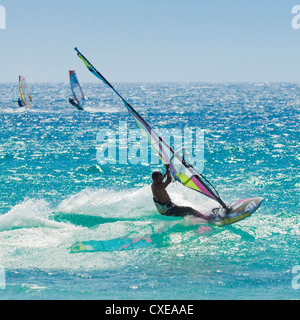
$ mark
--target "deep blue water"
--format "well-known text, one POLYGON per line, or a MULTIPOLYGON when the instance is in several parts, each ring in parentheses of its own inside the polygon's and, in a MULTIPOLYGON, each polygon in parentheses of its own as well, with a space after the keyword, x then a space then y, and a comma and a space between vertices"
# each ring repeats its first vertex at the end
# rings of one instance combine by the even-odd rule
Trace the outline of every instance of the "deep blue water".
MULTIPOLYGON (((128 130, 135 130, 137 126, 121 102, 110 89, 100 84, 82 84, 88 101, 84 112, 80 112, 66 102, 72 94, 67 84, 29 84, 34 104, 28 112, 17 108, 18 88, 16 84, 0 84, 0 264, 5 272, 5 287, 0 290, 0 299, 300 299, 300 291, 292 285, 295 274, 291 269, 300 264, 299 253, 299 125, 300 85, 291 83, 242 83, 238 84, 186 83, 134 84, 114 84, 117 89, 153 127, 159 130, 205 130, 204 151, 204 174, 213 184, 226 202, 257 196, 265 199, 260 209, 249 218, 228 227, 214 227, 203 223, 203 232, 184 219, 162 217, 155 211, 150 188, 152 170, 165 170, 161 164, 133 163, 130 155, 126 164, 103 165, 97 161, 97 151, 102 141, 97 141, 97 134, 103 129, 117 132, 120 121, 127 121, 128 130), (152 235, 163 226, 168 226, 156 238, 155 246, 126 251, 70 253, 70 247, 76 242, 152 235)), ((174 202, 205 210, 215 205, 212 201, 173 182, 168 188, 174 202)))

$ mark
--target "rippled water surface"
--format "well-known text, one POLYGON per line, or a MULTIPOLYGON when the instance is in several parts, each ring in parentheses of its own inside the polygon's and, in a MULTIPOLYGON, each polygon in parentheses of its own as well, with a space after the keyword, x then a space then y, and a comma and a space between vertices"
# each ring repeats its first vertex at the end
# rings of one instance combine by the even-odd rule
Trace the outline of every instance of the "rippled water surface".
MULTIPOLYGON (((134 164, 129 155, 128 164, 100 164, 97 160, 97 133, 102 129, 118 131, 120 121, 127 121, 128 130, 136 129, 136 125, 125 108, 112 91, 99 84, 82 84, 88 100, 84 112, 80 112, 66 102, 72 94, 67 84, 29 84, 34 104, 29 111, 17 108, 18 88, 15 84, 0 84, 0 265, 5 271, 5 289, 0 290, 0 299, 232 299, 300 299, 300 291, 291 284, 295 275, 292 270, 299 262, 299 122, 300 88, 298 84, 278 83, 207 84, 203 83, 164 83, 160 84, 134 83, 130 84, 115 84, 116 88, 155 129, 162 130, 205 129, 204 174, 213 184, 226 202, 257 196, 265 199, 260 209, 250 217, 231 226, 217 227, 202 222, 194 226, 188 219, 167 218, 161 216, 155 211, 150 188, 152 170, 164 170, 162 165, 142 163, 134 164), (123 237, 133 238, 148 236, 153 240, 153 245, 129 250, 71 253, 71 248, 75 243, 87 241, 107 241, 123 237)), ((167 189, 175 203, 192 206, 205 211, 215 205, 212 201, 173 182, 167 189)))

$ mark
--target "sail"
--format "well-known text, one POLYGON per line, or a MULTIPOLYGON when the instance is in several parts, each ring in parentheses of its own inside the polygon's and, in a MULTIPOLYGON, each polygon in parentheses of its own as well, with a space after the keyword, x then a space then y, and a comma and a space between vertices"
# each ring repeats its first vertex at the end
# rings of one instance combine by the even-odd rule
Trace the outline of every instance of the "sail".
POLYGON ((73 94, 78 106, 82 108, 85 102, 85 97, 79 82, 77 76, 76 77, 76 72, 71 70, 70 72, 69 70, 70 79, 70 83, 73 94))
POLYGON ((175 152, 171 146, 167 144, 163 138, 154 130, 149 125, 136 111, 116 90, 101 74, 80 52, 76 47, 75 49, 77 54, 82 60, 88 69, 98 78, 111 88, 120 98, 123 102, 133 118, 157 153, 164 163, 170 165, 170 170, 174 179, 178 181, 185 186, 217 201, 222 207, 227 208, 226 205, 220 197, 218 193, 208 180, 202 175, 190 164, 186 160, 185 152, 175 152))
POLYGON ((23 76, 19 76, 19 88, 22 100, 25 106, 29 109, 32 104, 32 99, 30 95, 30 94, 25 78, 23 76))

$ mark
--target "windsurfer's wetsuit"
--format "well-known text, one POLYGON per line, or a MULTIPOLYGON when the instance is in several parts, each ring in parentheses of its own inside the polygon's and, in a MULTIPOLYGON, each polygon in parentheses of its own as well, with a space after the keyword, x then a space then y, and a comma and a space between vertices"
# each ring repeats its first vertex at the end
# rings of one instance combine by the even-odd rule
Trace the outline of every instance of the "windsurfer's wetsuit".
POLYGON ((155 204, 158 212, 163 215, 167 216, 182 217, 189 215, 193 215, 193 216, 202 218, 206 220, 210 220, 211 218, 197 211, 190 207, 180 206, 178 206, 171 201, 168 202, 163 204, 159 202, 153 198, 155 204))

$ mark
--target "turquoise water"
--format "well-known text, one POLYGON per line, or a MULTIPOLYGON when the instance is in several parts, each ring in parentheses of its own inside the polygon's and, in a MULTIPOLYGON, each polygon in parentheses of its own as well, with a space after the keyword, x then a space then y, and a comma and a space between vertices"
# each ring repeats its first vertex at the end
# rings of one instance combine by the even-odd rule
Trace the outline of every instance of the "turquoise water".
MULTIPOLYGON (((136 129, 136 125, 122 104, 109 88, 94 84, 84 84, 83 88, 89 99, 84 112, 79 112, 66 101, 72 95, 67 84, 30 84, 34 104, 30 111, 17 109, 18 89, 16 84, 0 84, 0 180, 1 184, 0 211, 0 265, 5 272, 5 287, 0 285, 0 299, 300 299, 300 290, 294 286, 296 274, 291 271, 300 264, 299 253, 299 122, 300 88, 296 83, 252 83, 230 84, 189 83, 134 84, 115 84, 116 88, 155 129, 205 129, 204 174, 215 186, 226 203, 260 195, 265 199, 260 209, 250 217, 231 226, 217 227, 200 222, 196 226, 187 219, 162 217, 155 211, 150 188, 152 170, 163 170, 163 166, 148 163, 103 165, 97 161, 97 133, 102 129, 118 130, 120 121, 127 121, 129 129, 136 129), (110 241, 117 238, 133 238, 147 236, 154 238, 154 245, 124 251, 110 250, 95 252, 71 253, 70 248, 76 243, 86 241, 110 241)), ((215 205, 211 200, 174 183, 167 188, 174 202, 205 211, 215 205)))

